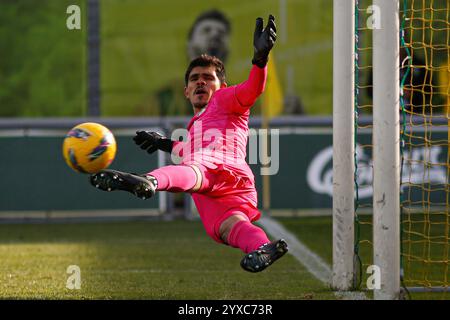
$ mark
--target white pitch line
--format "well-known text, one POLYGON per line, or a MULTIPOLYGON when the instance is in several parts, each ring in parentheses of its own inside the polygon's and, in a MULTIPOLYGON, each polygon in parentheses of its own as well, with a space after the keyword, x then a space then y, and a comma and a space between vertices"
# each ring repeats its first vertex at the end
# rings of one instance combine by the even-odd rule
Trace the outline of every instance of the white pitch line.
MULTIPOLYGON (((292 254, 307 270, 323 283, 328 286, 331 284, 331 277, 332 271, 329 265, 320 257, 312 251, 298 239, 295 235, 290 232, 279 223, 271 218, 266 217, 259 219, 259 222, 265 229, 269 233, 276 238, 281 238, 286 240, 289 249, 288 253, 292 254)), ((340 292, 335 292, 335 296, 342 299, 361 300, 367 299, 366 295, 361 292, 352 292, 342 291, 340 292)))

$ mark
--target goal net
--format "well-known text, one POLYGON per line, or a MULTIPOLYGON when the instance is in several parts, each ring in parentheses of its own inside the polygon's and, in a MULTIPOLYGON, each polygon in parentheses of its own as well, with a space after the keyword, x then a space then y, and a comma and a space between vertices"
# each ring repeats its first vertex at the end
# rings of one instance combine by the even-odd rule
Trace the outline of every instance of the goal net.
MULTIPOLYGON (((367 289, 367 280, 371 274, 366 272, 370 266, 381 262, 381 273, 398 278, 398 285, 382 286, 391 293, 378 295, 378 298, 400 298, 403 291, 413 298, 449 298, 450 213, 449 202, 449 165, 450 45, 450 5, 447 0, 399 0, 397 16, 391 15, 390 32, 395 35, 398 31, 398 38, 392 37, 399 45, 391 50, 398 58, 391 78, 384 65, 392 62, 388 54, 380 58, 380 51, 392 49, 382 47, 387 33, 375 40, 375 32, 386 26, 386 18, 378 6, 383 6, 383 1, 353 0, 350 14, 354 20, 352 39, 353 47, 353 62, 347 66, 353 71, 353 77, 344 79, 352 82, 351 96, 353 103, 351 110, 335 99, 334 109, 334 130, 340 127, 339 112, 346 112, 354 127, 352 139, 353 163, 348 163, 344 166, 353 166, 353 225, 347 227, 342 223, 351 223, 340 214, 345 211, 341 201, 333 202, 334 227, 333 286, 337 289, 367 289), (386 111, 399 110, 391 127, 384 124, 391 120, 388 115, 380 114, 380 105, 385 108, 390 99, 381 101, 380 97, 389 96, 393 91, 396 97, 386 111), (383 149, 386 145, 399 154, 396 161, 381 161, 386 158, 383 149), (339 230, 351 230, 352 240, 347 242, 340 238, 339 230), (385 196, 394 189, 396 193, 397 201, 387 200, 388 205, 384 206, 385 196), (385 85, 383 77, 396 88, 380 93, 380 87, 385 85), (388 141, 381 137, 386 128, 394 130, 388 141), (392 176, 398 174, 398 179, 390 179, 386 172, 392 167, 397 167, 392 176), (375 93, 378 82, 378 110, 374 109, 375 93), (353 274, 352 281, 343 281, 341 274, 353 274), (345 250, 343 244, 353 242, 353 248, 345 250), (373 182, 378 174, 378 196, 373 182), (378 155, 378 170, 374 163, 374 153, 378 155), (351 251, 351 256, 340 260, 339 256, 346 255, 351 251), (379 82, 374 81, 376 71, 379 82), (353 263, 345 263, 346 258, 353 263), (389 229, 395 229, 393 234, 389 229)), ((333 162, 340 171, 346 171, 337 150, 333 162)), ((334 199, 342 199, 346 196, 336 187, 333 195, 334 199)), ((351 180, 340 175, 334 178, 337 185, 351 180)), ((339 63, 341 53, 335 48, 334 63, 339 63)), ((346 58, 342 57, 341 63, 345 63, 346 58)), ((339 7, 335 1, 335 10, 339 7)), ((340 77, 335 74, 335 81, 340 77)), ((341 140, 335 137, 334 142, 341 140)))
POLYGON ((410 0, 400 2, 401 14, 401 47, 400 51, 401 65, 401 148, 402 156, 401 179, 401 215, 403 278, 404 284, 411 291, 439 291, 444 297, 449 287, 450 270, 449 265, 450 240, 449 235, 450 212, 449 201, 449 138, 448 131, 449 111, 448 107, 449 95, 450 19, 450 3, 446 0, 422 1, 410 0))

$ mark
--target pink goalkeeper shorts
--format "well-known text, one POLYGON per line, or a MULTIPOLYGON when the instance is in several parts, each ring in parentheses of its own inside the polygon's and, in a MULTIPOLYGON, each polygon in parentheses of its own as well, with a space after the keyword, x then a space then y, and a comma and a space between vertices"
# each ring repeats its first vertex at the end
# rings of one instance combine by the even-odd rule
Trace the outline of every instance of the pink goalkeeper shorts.
POLYGON ((222 222, 232 215, 237 214, 252 222, 258 220, 261 214, 257 207, 257 195, 253 180, 247 177, 243 177, 236 175, 233 171, 221 166, 215 169, 211 169, 201 165, 196 165, 200 170, 203 178, 201 189, 197 192, 191 194, 194 201, 207 234, 217 242, 224 243, 220 237, 219 229, 222 222))

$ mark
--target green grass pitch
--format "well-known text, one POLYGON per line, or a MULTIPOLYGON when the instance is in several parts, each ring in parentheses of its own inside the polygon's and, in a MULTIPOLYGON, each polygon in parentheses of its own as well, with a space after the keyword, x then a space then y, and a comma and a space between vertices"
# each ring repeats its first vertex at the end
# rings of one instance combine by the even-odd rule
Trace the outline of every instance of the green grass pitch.
MULTIPOLYGON (((407 223, 405 228, 407 232, 403 234, 403 248, 402 252, 407 253, 408 257, 404 257, 405 283, 406 287, 422 287, 428 284, 435 285, 448 282, 449 274, 448 266, 443 262, 450 253, 450 245, 435 241, 431 243, 427 240, 438 237, 442 238, 446 233, 446 226, 444 218, 438 217, 433 219, 433 226, 428 234, 424 233, 424 223, 417 223, 411 226, 407 223)), ((287 218, 279 220, 288 230, 294 234, 314 252, 321 256, 330 266, 332 262, 332 217, 287 218)), ((372 292, 367 290, 365 285, 369 275, 366 271, 367 267, 373 263, 372 248, 371 215, 364 215, 359 217, 360 221, 359 254, 362 262, 361 283, 361 289, 367 293, 368 298, 373 298, 372 292)), ((433 299, 431 300, 450 299, 450 292, 430 293, 416 293, 410 293, 409 298, 415 300, 433 299)), ((414 219, 421 221, 424 215, 416 215, 414 219)))
POLYGON ((217 244, 206 235, 200 221, 114 222, 67 224, 0 225, 0 254, 3 258, 0 275, 0 297, 4 299, 334 299, 333 293, 304 269, 291 255, 287 255, 262 273, 253 274, 243 271, 239 264, 243 254, 237 249, 217 244), (69 276, 66 272, 68 265, 78 265, 81 271, 81 289, 67 290, 66 285, 69 276))
MULTIPOLYGON (((248 273, 242 270, 239 263, 243 255, 240 250, 217 244, 206 235, 200 221, 168 221, 93 222, 87 223, 45 224, 0 224, 0 254, 3 258, 0 268, 0 299, 195 299, 337 299, 332 290, 311 275, 290 253, 263 272, 255 274, 248 273), (69 290, 66 286, 69 275, 66 271, 69 265, 78 265, 81 271, 81 289, 69 290)), ((319 255, 331 266, 332 260, 332 221, 329 217, 279 218, 280 222, 311 250, 319 255)), ((367 241, 371 236, 369 228, 363 225, 361 229, 361 257, 365 268, 371 261, 371 248, 367 241)), ((448 293, 413 293, 411 299, 449 299, 448 293)), ((442 269, 432 267, 428 272, 428 278, 443 279, 442 269)), ((413 275, 420 279, 423 265, 411 264, 413 275)), ((433 259, 442 258, 442 252, 435 248, 431 252, 433 259)), ((363 285, 368 276, 363 272, 363 285)), ((368 299, 372 298, 372 293, 366 291, 368 299)), ((421 247, 412 252, 420 253, 421 247)))

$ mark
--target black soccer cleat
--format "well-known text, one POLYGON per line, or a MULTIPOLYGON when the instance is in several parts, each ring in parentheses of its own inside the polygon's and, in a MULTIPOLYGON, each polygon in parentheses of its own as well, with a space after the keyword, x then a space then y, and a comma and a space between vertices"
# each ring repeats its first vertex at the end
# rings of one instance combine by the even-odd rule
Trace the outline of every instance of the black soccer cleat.
POLYGON ((108 169, 104 169, 90 176, 90 183, 95 187, 101 190, 106 191, 122 190, 130 192, 142 199, 146 199, 151 198, 155 194, 157 186, 157 182, 155 178, 151 176, 144 176, 108 169))
POLYGON ((274 262, 283 256, 288 251, 288 247, 286 242, 282 239, 263 245, 256 250, 245 255, 241 262, 241 267, 245 270, 251 272, 259 272, 264 270, 274 262))

